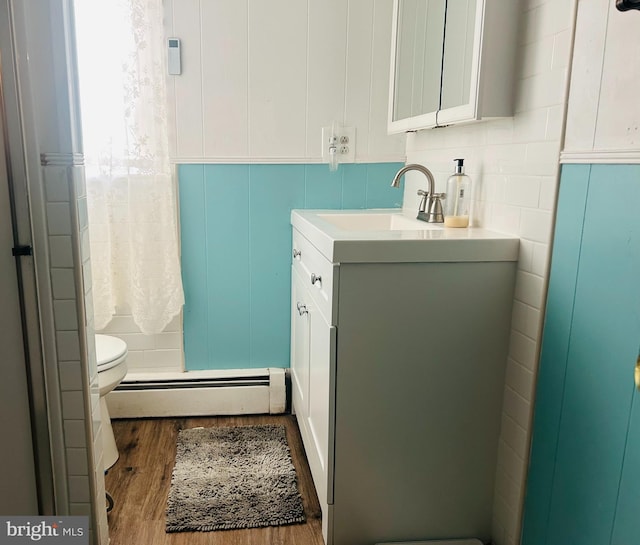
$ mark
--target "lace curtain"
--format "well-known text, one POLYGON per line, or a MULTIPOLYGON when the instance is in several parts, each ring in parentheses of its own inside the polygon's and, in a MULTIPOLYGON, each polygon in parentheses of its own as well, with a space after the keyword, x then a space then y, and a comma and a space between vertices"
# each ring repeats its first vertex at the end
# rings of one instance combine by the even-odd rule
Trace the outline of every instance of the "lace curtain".
POLYGON ((184 301, 180 270, 175 189, 168 153, 167 99, 162 0, 75 0, 78 65, 89 222, 93 301, 96 330, 104 328, 116 312, 130 311, 141 331, 147 334, 158 333, 179 313, 184 301))

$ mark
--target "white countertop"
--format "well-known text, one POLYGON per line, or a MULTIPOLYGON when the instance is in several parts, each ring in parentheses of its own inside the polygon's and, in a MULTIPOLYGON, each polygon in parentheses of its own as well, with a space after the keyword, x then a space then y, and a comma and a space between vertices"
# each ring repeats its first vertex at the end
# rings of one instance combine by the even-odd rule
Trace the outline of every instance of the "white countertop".
POLYGON ((431 224, 403 216, 401 209, 379 209, 375 210, 291 210, 291 225, 302 234, 332 263, 411 262, 518 261, 519 239, 515 236, 503 234, 479 228, 447 228, 440 224, 431 224), (398 220, 409 228, 353 230, 339 227, 321 216, 345 215, 345 223, 355 215, 369 216, 374 214, 387 215, 391 214, 401 216, 398 220))

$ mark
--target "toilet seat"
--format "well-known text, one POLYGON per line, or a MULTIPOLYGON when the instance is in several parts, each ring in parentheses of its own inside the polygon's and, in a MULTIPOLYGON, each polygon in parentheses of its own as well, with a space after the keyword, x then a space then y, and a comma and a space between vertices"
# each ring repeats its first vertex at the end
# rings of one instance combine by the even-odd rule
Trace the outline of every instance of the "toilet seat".
POLYGON ((103 372, 116 366, 126 359, 127 355, 127 346, 124 341, 116 337, 99 334, 95 334, 96 354, 98 372, 103 372))

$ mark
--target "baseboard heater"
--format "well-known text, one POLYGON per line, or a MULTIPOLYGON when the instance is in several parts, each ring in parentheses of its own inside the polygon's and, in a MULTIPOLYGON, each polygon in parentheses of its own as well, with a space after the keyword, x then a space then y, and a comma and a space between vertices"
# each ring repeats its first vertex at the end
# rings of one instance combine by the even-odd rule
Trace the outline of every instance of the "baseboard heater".
POLYGON ((129 373, 118 387, 108 395, 106 400, 112 418, 163 417, 204 416, 254 414, 279 414, 285 412, 286 402, 285 370, 280 368, 213 371, 192 371, 181 373, 129 373))

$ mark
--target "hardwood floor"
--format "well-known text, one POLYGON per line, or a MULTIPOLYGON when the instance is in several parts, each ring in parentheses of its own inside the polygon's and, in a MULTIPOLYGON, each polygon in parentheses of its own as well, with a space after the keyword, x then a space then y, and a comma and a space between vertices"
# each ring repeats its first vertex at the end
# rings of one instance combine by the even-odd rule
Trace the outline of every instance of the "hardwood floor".
POLYGON ((109 545, 205 545, 323 545, 321 530, 321 512, 300 436, 294 416, 275 416, 201 417, 192 418, 117 420, 113 421, 113 428, 120 455, 119 459, 106 476, 106 489, 114 498, 115 506, 108 516, 111 540, 109 545), (184 428, 253 425, 280 424, 286 427, 287 438, 296 470, 307 522, 303 524, 242 530, 231 530, 208 532, 197 532, 165 533, 165 509, 175 457, 177 431, 184 428))

